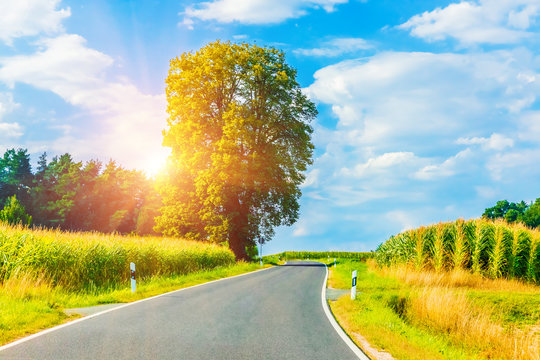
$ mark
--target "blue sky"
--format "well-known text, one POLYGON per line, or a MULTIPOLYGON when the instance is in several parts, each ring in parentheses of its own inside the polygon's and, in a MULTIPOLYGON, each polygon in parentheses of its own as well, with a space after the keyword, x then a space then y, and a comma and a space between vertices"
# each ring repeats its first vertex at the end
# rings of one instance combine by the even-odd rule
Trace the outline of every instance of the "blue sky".
POLYGON ((298 81, 321 112, 314 125, 315 158, 303 188, 301 219, 292 227, 278 229, 276 238, 265 246, 265 254, 286 250, 371 250, 395 232, 422 224, 480 216, 484 209, 501 199, 530 201, 540 196, 540 35, 540 0, 429 1, 281 0, 143 1, 95 1, 26 0, 0 3, 0 148, 27 147, 35 160, 43 150, 52 156, 69 151, 77 160, 115 159, 126 167, 156 172, 168 152, 161 147, 161 132, 166 123, 164 83, 170 59, 217 39, 271 45, 286 51, 288 62, 298 69, 298 81))

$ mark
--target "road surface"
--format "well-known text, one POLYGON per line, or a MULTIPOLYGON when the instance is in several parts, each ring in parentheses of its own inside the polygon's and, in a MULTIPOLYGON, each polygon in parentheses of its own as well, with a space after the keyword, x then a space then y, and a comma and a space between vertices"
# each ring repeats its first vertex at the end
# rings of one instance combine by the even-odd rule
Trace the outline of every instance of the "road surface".
POLYGON ((120 308, 55 330, 0 351, 0 359, 37 359, 41 360, 80 359, 270 359, 336 359, 345 360, 359 359, 337 333, 324 312, 321 300, 321 288, 326 275, 325 266, 314 262, 293 262, 286 265, 175 292, 120 308))

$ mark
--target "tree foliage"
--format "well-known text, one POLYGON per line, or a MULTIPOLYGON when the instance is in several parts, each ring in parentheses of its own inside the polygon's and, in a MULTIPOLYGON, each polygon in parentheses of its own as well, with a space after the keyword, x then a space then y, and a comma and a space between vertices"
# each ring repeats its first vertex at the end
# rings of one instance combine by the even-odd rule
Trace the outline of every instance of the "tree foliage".
POLYGON ((111 160, 105 167, 98 160, 92 160, 85 163, 74 161, 70 154, 64 154, 47 162, 46 152, 39 157, 38 165, 35 173, 31 173, 30 158, 26 150, 8 149, 0 160, 0 205, 12 196, 16 196, 17 203, 31 215, 34 224, 47 227, 57 227, 67 230, 74 230, 129 233, 134 232, 141 234, 153 234, 154 218, 160 205, 160 199, 155 190, 153 182, 146 178, 144 174, 138 171, 124 169, 111 160))
POLYGON ((8 199, 6 204, 2 210, 0 210, 0 221, 6 222, 12 225, 20 224, 25 225, 31 225, 32 221, 32 216, 28 215, 25 209, 17 199, 15 194, 8 199))
POLYGON ((498 201, 495 206, 485 209, 485 210, 482 216, 489 219, 504 219, 508 222, 522 222, 530 227, 535 228, 540 226, 540 198, 537 198, 535 202, 528 204, 524 201, 517 203, 511 203, 506 200, 498 201))
POLYGON ((32 180, 32 176, 30 161, 30 157, 26 149, 8 149, 0 159, 0 206, 7 203, 8 198, 16 195, 19 201, 28 206, 29 201, 28 190, 32 180))
POLYGON ((296 80, 296 70, 286 63, 284 53, 275 49, 246 44, 234 44, 216 41, 193 53, 185 53, 171 61, 166 90, 168 103, 168 127, 164 133, 164 145, 172 149, 167 177, 163 178, 160 187, 164 205, 156 221, 158 230, 167 235, 179 235, 197 239, 220 242, 227 241, 238 258, 246 258, 246 249, 257 241, 262 243, 271 239, 276 226, 293 224, 298 218, 300 190, 299 186, 305 178, 303 173, 312 160, 311 127, 309 123, 316 115, 315 105, 303 94, 296 80))

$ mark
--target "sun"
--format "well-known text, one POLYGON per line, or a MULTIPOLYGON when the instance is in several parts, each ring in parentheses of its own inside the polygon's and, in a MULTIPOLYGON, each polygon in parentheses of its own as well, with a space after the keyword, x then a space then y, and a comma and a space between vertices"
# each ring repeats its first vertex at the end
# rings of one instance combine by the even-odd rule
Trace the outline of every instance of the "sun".
POLYGON ((169 153, 165 148, 164 151, 157 152, 151 156, 147 158, 141 169, 149 178, 154 178, 164 170, 169 153))

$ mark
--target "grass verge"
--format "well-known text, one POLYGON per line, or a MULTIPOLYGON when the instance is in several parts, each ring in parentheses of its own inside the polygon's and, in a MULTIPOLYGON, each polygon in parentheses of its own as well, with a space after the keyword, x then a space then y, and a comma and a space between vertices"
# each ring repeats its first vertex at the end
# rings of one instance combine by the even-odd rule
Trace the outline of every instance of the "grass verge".
POLYGON ((255 263, 245 263, 241 262, 230 266, 192 273, 185 275, 161 276, 154 276, 138 282, 136 293, 132 293, 129 286, 119 287, 121 286, 88 290, 72 291, 60 286, 52 286, 44 280, 37 283, 34 277, 26 277, 11 278, 0 285, 0 345, 79 317, 78 315, 69 316, 64 313, 63 309, 86 307, 105 304, 131 302, 163 293, 219 279, 253 271, 260 269, 260 265, 255 263))
POLYGON ((464 271, 460 273, 436 273, 401 267, 378 269, 373 262, 361 262, 341 259, 336 268, 330 268, 329 287, 346 289, 350 287, 352 270, 358 270, 357 297, 354 301, 345 295, 336 301, 330 301, 330 307, 341 325, 353 338, 359 333, 372 345, 389 353, 397 359, 536 359, 540 357, 538 346, 540 318, 540 287, 515 281, 487 279, 464 271))

